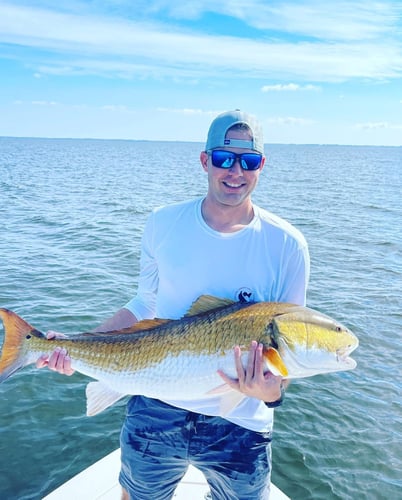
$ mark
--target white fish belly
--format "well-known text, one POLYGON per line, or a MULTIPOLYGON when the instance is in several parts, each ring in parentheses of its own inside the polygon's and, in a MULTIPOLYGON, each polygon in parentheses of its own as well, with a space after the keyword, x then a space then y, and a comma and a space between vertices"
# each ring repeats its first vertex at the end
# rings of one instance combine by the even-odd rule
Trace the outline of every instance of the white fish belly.
POLYGON ((168 356, 161 362, 152 366, 134 371, 127 370, 118 372, 111 370, 107 371, 82 365, 78 362, 73 366, 76 370, 104 383, 117 392, 128 395, 142 395, 154 398, 191 400, 210 396, 209 392, 224 384, 223 380, 217 373, 217 369, 222 369, 228 376, 236 378, 236 376, 233 351, 223 355, 202 355, 196 356, 183 353, 177 356, 168 356))

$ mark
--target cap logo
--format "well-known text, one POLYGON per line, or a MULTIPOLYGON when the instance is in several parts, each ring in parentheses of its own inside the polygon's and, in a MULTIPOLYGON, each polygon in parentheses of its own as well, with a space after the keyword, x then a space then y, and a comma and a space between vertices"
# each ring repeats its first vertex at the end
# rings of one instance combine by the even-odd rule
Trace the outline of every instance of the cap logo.
POLYGON ((252 140, 231 139, 229 138, 230 139, 225 138, 224 141, 224 146, 229 146, 246 149, 254 149, 254 144, 252 140))

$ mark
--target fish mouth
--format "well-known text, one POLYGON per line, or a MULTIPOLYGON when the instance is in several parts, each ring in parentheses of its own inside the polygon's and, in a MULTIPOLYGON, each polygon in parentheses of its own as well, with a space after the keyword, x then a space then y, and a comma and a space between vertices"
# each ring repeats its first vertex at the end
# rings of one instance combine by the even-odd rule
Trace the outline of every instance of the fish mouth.
POLYGON ((279 351, 288 370, 291 375, 283 378, 300 378, 327 373, 352 370, 357 367, 357 362, 348 355, 358 346, 353 343, 333 351, 329 351, 325 349, 312 349, 310 353, 302 345, 294 348, 287 345, 286 341, 281 337, 278 342, 279 346, 279 351))
POLYGON ((349 356, 356 348, 357 344, 353 345, 349 345, 343 348, 337 350, 336 353, 337 362, 338 362, 351 368, 351 369, 356 368, 357 364, 355 360, 349 356))
POLYGON ((338 358, 338 362, 342 364, 343 365, 348 367, 348 369, 353 369, 357 366, 357 362, 352 358, 348 356, 344 356, 346 357, 338 358))

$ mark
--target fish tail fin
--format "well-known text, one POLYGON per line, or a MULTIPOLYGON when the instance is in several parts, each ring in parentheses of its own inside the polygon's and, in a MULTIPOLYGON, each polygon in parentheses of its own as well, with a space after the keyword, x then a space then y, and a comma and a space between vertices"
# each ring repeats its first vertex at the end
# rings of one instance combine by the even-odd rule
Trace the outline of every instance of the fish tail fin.
POLYGON ((269 349, 264 350, 264 357, 267 363, 269 369, 274 375, 278 376, 280 375, 284 377, 288 376, 288 370, 282 358, 277 350, 272 347, 267 348, 269 349))
POLYGON ((41 334, 15 313, 6 309, 0 308, 0 318, 2 319, 4 326, 4 341, 0 358, 0 382, 2 382, 19 369, 25 366, 24 343, 26 336, 35 332, 36 335, 41 334))

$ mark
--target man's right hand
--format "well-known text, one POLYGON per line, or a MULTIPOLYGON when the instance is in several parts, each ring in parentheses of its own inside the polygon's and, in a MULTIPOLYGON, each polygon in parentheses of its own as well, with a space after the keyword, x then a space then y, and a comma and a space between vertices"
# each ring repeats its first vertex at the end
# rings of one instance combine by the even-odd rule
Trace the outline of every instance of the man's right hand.
MULTIPOLYGON (((61 374, 71 376, 74 372, 71 366, 71 359, 65 349, 61 348, 56 348, 50 356, 46 355, 42 355, 37 361, 36 364, 37 368, 42 368, 46 367, 61 374)), ((138 321, 136 317, 128 309, 122 308, 93 331, 94 332, 110 332, 124 328, 130 327, 138 321)), ((47 331, 47 339, 67 338, 64 334, 53 331, 47 331)))
MULTIPOLYGON (((49 369, 65 375, 70 376, 74 373, 74 369, 71 368, 71 359, 67 352, 64 348, 57 347, 50 356, 46 355, 47 354, 43 355, 37 360, 36 364, 37 368, 43 368, 47 366, 49 369)), ((63 338, 67 337, 65 335, 54 331, 47 332, 47 339, 63 338)))

